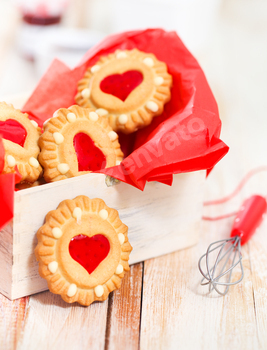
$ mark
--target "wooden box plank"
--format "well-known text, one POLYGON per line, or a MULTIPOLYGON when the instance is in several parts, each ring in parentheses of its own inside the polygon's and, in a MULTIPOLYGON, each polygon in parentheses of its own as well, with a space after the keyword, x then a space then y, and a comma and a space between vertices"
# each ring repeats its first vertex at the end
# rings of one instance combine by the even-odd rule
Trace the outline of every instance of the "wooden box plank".
POLYGON ((0 292, 12 299, 30 295, 47 289, 46 281, 39 276, 37 263, 34 254, 34 249, 37 243, 36 232, 43 223, 46 214, 57 207, 62 200, 74 198, 79 195, 85 195, 91 198, 101 197, 107 205, 118 210, 122 221, 129 226, 129 239, 133 247, 133 251, 130 257, 130 264, 132 264, 175 251, 195 244, 198 240, 199 227, 202 215, 203 187, 205 179, 205 171, 175 175, 172 187, 156 182, 148 183, 143 192, 127 184, 121 183, 108 187, 105 181, 106 177, 102 174, 90 174, 23 190, 15 193, 15 203, 13 223, 9 224, 1 233, 3 244, 0 248, 1 273, 0 284, 0 292))

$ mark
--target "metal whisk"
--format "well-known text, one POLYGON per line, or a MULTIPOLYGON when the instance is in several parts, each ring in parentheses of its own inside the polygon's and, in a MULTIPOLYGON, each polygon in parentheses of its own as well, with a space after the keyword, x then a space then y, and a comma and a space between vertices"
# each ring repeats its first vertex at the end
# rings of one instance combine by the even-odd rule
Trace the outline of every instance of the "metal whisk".
POLYGON ((209 245, 206 253, 201 256, 198 263, 199 269, 203 277, 200 285, 209 285, 209 292, 214 290, 222 296, 226 294, 231 286, 241 282, 244 276, 244 272, 242 262, 241 246, 249 240, 261 223, 267 208, 267 203, 265 198, 255 194, 244 202, 237 215, 234 222, 231 233, 231 238, 217 241, 209 245), (233 269, 239 265, 240 267, 241 277, 234 281, 232 279, 233 269), (217 250, 220 250, 215 258, 215 263, 211 264, 213 252, 215 256, 217 250), (202 268, 204 259, 206 262, 206 273, 202 268))

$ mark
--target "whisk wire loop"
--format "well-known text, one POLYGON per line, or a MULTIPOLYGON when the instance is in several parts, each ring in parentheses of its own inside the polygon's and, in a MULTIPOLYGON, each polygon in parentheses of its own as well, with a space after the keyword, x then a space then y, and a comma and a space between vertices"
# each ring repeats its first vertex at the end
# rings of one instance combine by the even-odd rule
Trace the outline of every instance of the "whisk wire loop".
POLYGON ((244 275, 244 271, 242 263, 241 246, 241 239, 243 246, 252 236, 261 223, 267 211, 267 202, 266 198, 259 195, 253 195, 244 201, 234 221, 231 232, 231 238, 217 241, 209 245, 207 251, 200 259, 198 265, 203 278, 201 282, 202 285, 209 285, 209 292, 214 290, 221 295, 225 295, 228 291, 230 286, 234 285, 242 281, 244 275), (240 265, 241 277, 237 280, 232 282, 233 269, 240 265), (206 260, 206 272, 204 272, 201 266, 203 260, 206 260), (216 249, 219 251, 215 259, 214 258, 216 249), (214 265, 211 264, 211 260, 215 261, 214 265))
POLYGON ((239 235, 231 238, 214 242, 210 244, 205 254, 203 254, 199 260, 198 266, 200 271, 203 276, 201 283, 201 285, 209 285, 209 294, 212 290, 216 290, 217 294, 224 295, 228 292, 230 286, 234 285, 240 282, 243 278, 244 274, 243 267, 241 262, 242 258, 241 251, 241 241, 239 235), (240 265, 241 273, 241 277, 237 281, 231 282, 232 275, 233 269, 238 265, 240 265), (211 266, 210 259, 211 253, 219 249, 219 252, 216 258, 213 266, 211 266), (201 267, 202 261, 205 257, 206 263, 206 267, 207 271, 205 273, 201 267), (217 288, 220 286, 225 286, 224 292, 217 288), (224 276, 228 276, 225 281, 220 281, 224 276), (231 263, 230 267, 226 269, 226 268, 229 263, 231 263), (216 273, 219 268, 219 272, 217 275, 216 273), (203 283, 204 280, 208 281, 203 283))

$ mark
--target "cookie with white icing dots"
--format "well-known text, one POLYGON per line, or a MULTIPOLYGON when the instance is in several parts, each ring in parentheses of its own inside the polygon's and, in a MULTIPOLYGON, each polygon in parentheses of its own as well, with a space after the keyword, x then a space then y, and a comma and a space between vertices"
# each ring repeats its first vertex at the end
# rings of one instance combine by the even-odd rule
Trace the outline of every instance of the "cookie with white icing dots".
POLYGON ((85 196, 79 196, 74 199, 61 202, 57 209, 48 213, 44 225, 37 231, 38 244, 35 250, 36 257, 39 262, 39 274, 47 280, 50 291, 61 296, 68 303, 78 302, 82 305, 89 305, 95 301, 102 301, 106 299, 111 291, 120 288, 125 272, 129 270, 128 260, 132 248, 128 240, 128 227, 121 222, 117 210, 108 207, 102 199, 90 199, 85 196))
POLYGON ((78 92, 75 98, 77 104, 84 107, 95 108, 99 115, 107 117, 114 131, 120 131, 126 133, 131 133, 150 124, 154 117, 162 114, 164 108, 164 104, 170 100, 171 96, 172 76, 168 73, 166 64, 158 60, 153 54, 142 52, 135 49, 122 51, 118 50, 114 53, 101 57, 97 63, 93 66, 88 68, 84 76, 78 83, 78 92))
POLYGON ((0 105, 0 134, 3 139, 3 144, 5 151, 5 160, 3 173, 10 173, 15 172, 15 168, 17 165, 17 168, 22 177, 20 181, 26 181, 31 183, 37 180, 42 172, 42 169, 37 159, 40 151, 38 145, 38 141, 41 130, 36 122, 29 119, 27 114, 22 113, 20 110, 16 109, 11 105, 2 102, 0 105))
POLYGON ((120 147, 117 133, 113 131, 109 124, 107 119, 98 115, 94 109, 83 108, 76 105, 67 109, 63 108, 55 112, 53 117, 44 126, 44 132, 39 140, 39 145, 41 149, 39 160, 44 168, 44 177, 47 182, 56 181, 84 174, 93 171, 118 165, 124 157, 120 147))

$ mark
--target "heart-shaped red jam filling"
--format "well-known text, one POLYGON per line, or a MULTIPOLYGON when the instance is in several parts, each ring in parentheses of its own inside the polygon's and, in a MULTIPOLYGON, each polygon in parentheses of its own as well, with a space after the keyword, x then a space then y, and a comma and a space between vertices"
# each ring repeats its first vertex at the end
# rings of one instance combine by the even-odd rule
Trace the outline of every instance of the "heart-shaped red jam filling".
POLYGON ((125 101, 128 96, 135 88, 141 84, 143 80, 143 76, 141 72, 133 70, 126 72, 122 74, 117 74, 111 75, 107 77, 101 81, 100 86, 101 90, 105 93, 110 94, 118 98, 123 101, 125 101))
POLYGON ((73 143, 76 152, 78 163, 78 167, 79 171, 96 171, 106 167, 106 158, 100 149, 96 147, 93 141, 87 134, 83 133, 79 133, 74 136, 73 143))
POLYGON ((106 257, 110 250, 110 244, 108 240, 104 235, 100 234, 90 237, 81 234, 72 238, 69 245, 69 252, 72 258, 85 268, 90 275, 106 257))
POLYGON ((18 144, 23 147, 27 136, 27 132, 25 128, 19 123, 15 120, 13 119, 9 119, 5 121, 0 121, 0 133, 4 139, 5 139, 18 144))

